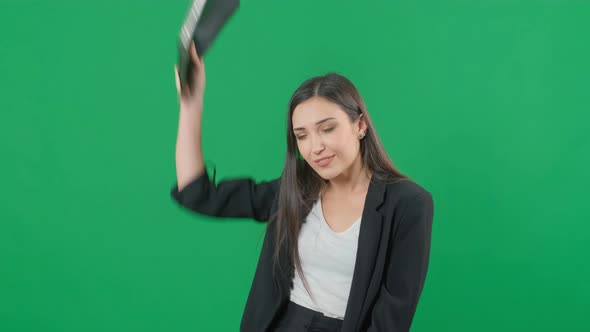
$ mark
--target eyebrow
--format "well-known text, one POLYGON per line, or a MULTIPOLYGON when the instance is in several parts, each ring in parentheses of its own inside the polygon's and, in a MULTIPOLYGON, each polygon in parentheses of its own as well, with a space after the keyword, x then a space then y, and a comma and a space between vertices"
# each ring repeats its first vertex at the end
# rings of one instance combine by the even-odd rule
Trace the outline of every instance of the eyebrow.
MULTIPOLYGON (((326 118, 315 123, 316 126, 325 122, 332 119, 336 119, 333 117, 328 117, 330 118, 326 118)), ((293 131, 296 131, 303 130, 306 128, 302 127, 296 127, 298 128, 294 128, 293 131)))

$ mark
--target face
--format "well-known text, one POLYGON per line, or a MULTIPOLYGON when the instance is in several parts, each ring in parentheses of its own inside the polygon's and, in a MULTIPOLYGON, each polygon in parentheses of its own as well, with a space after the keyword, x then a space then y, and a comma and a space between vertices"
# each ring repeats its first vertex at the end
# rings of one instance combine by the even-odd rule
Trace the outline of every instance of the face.
POLYGON ((300 153, 309 165, 322 177, 327 180, 334 178, 343 172, 360 159, 360 146, 359 135, 366 130, 366 125, 362 116, 352 123, 346 113, 341 109, 339 105, 321 97, 312 97, 296 107, 292 115, 293 131, 300 153), (323 162, 317 162, 317 160, 326 157, 332 157, 323 162))

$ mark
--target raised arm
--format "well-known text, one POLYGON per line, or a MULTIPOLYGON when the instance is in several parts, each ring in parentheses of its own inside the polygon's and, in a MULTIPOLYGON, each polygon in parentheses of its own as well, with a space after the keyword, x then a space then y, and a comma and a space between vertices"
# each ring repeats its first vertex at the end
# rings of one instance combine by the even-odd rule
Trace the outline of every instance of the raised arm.
POLYGON ((190 48, 191 58, 193 64, 191 73, 193 85, 190 87, 181 88, 179 76, 176 66, 175 69, 175 75, 176 85, 180 106, 180 110, 177 137, 176 146, 176 171, 178 187, 182 190, 185 186, 199 176, 203 174, 205 168, 203 158, 201 135, 201 128, 203 105, 203 101, 205 86, 205 71, 204 60, 197 55, 194 44, 190 48))
POLYGON ((192 80, 193 84, 190 89, 181 88, 178 72, 175 67, 176 86, 180 103, 180 111, 176 147, 176 169, 177 181, 171 191, 171 196, 182 206, 196 212, 207 215, 221 217, 235 217, 252 218, 259 221, 267 221, 275 195, 278 191, 279 179, 256 183, 253 179, 244 177, 224 180, 217 184, 215 182, 215 174, 211 180, 205 168, 202 148, 201 129, 205 80, 205 68, 203 59, 197 55, 194 44, 191 48, 191 59, 193 63, 192 80))

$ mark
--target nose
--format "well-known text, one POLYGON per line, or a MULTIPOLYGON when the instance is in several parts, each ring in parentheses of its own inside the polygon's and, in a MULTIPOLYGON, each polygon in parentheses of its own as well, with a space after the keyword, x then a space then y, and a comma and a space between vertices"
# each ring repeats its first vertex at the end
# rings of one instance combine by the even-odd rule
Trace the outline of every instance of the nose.
POLYGON ((324 149, 324 145, 320 137, 314 136, 311 139, 312 151, 314 154, 319 155, 324 149))

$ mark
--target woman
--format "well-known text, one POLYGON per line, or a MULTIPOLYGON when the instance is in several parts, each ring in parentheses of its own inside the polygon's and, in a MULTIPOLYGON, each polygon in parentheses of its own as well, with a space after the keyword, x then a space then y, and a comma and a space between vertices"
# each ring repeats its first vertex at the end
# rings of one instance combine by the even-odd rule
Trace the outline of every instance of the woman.
POLYGON ((225 179, 216 184, 215 175, 210 179, 204 165, 201 144, 201 118, 205 79, 204 61, 197 54, 193 44, 191 51, 194 84, 191 89, 181 89, 176 71, 176 82, 180 103, 180 115, 176 151, 177 181, 171 192, 172 197, 184 207, 202 214, 219 217, 248 218, 267 222, 265 239, 241 323, 240 331, 408 331, 425 281, 429 260, 433 207, 433 201, 430 193, 398 171, 388 157, 378 137, 362 99, 352 83, 336 73, 309 79, 296 90, 289 104, 286 161, 281 177, 270 181, 255 182, 250 178, 225 179))

